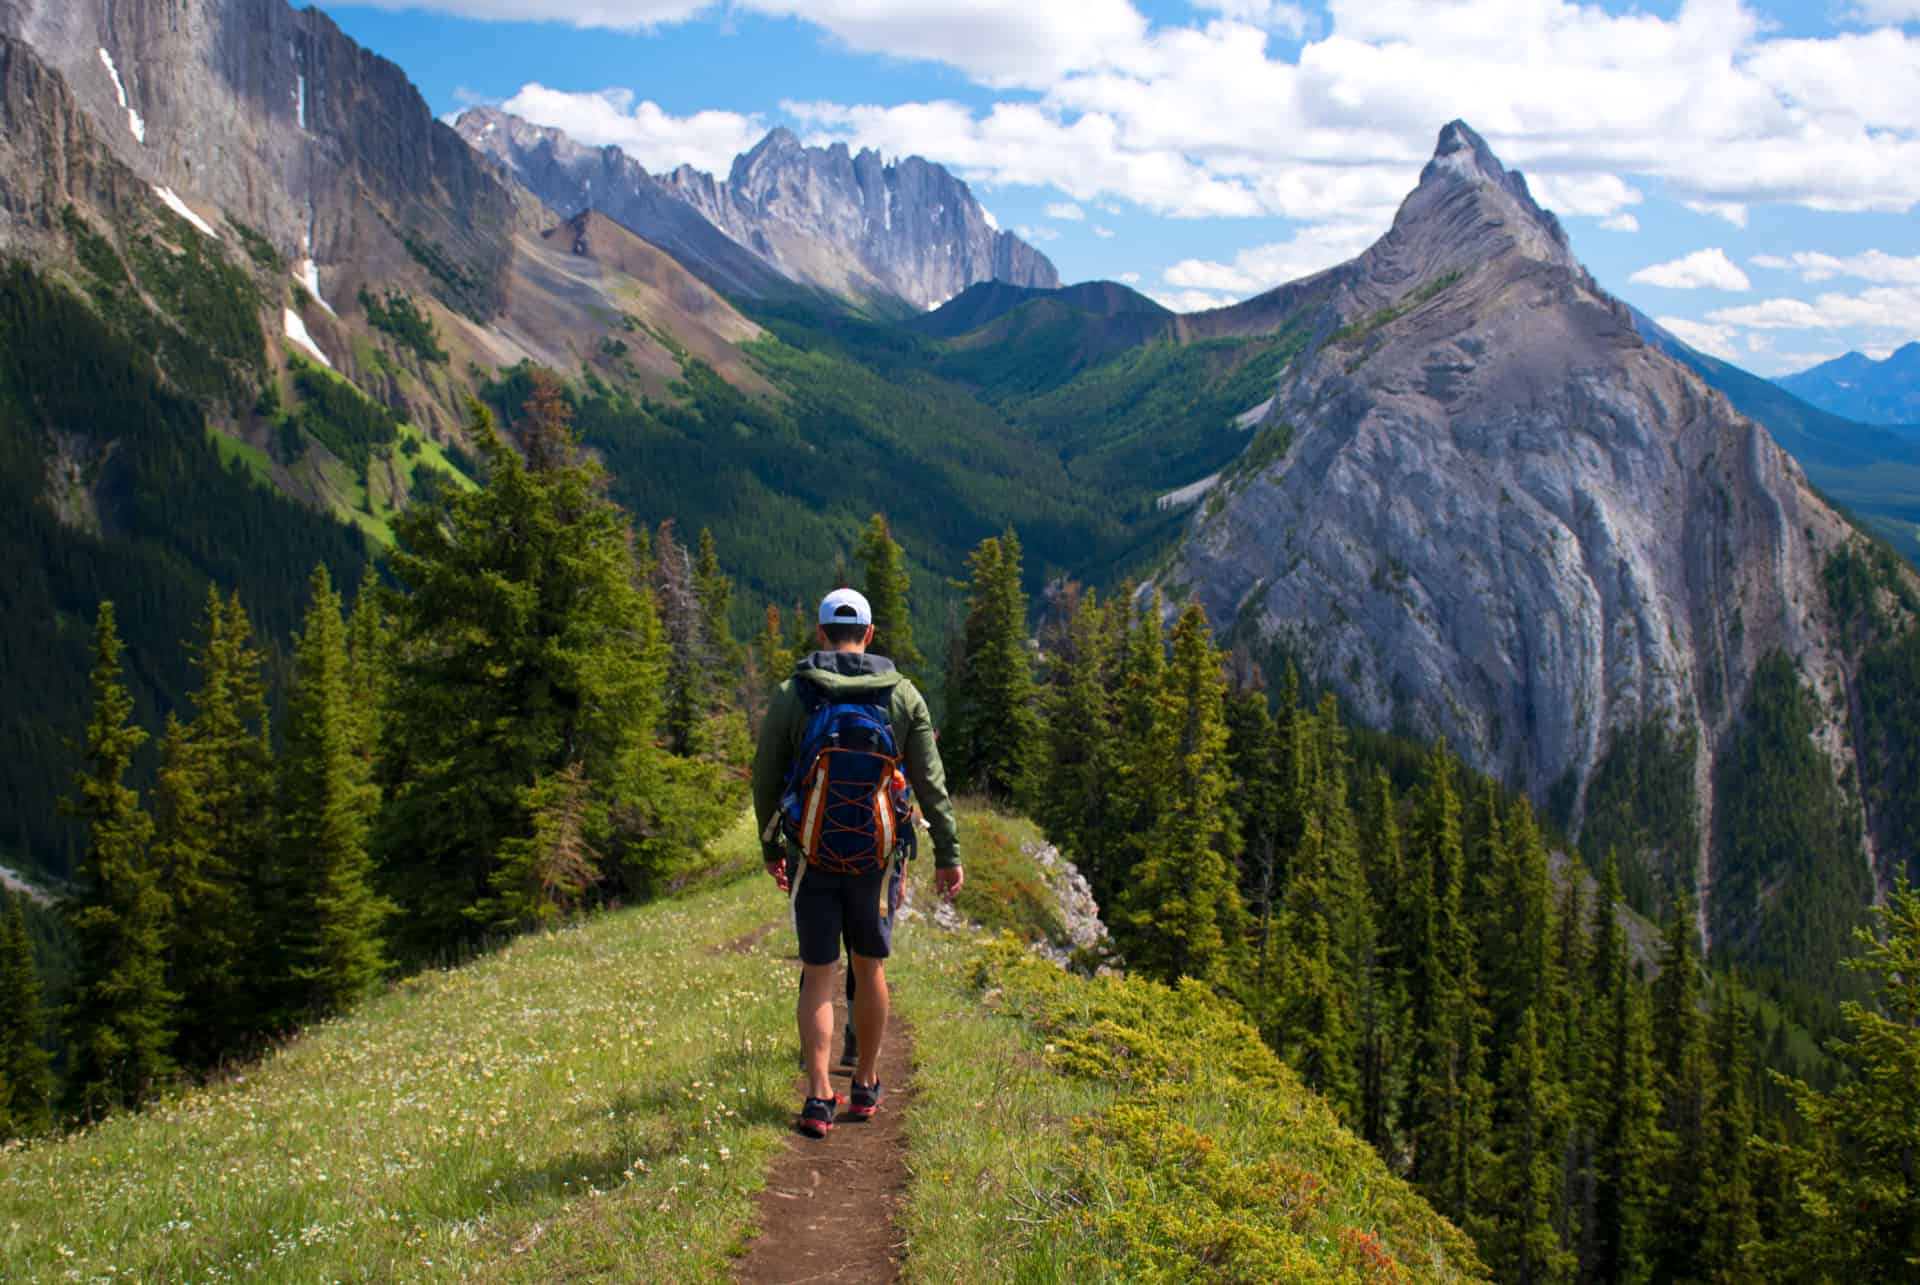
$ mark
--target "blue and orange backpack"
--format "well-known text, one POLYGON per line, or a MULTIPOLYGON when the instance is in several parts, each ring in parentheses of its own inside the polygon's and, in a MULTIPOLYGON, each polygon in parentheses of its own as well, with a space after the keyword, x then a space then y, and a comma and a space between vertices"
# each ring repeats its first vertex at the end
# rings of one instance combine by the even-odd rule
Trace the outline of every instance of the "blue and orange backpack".
POLYGON ((810 710, 775 822, 810 865, 826 871, 851 875, 871 874, 885 868, 897 852, 912 857, 916 842, 911 791, 903 772, 886 705, 856 700, 833 700, 813 683, 799 683, 810 710))

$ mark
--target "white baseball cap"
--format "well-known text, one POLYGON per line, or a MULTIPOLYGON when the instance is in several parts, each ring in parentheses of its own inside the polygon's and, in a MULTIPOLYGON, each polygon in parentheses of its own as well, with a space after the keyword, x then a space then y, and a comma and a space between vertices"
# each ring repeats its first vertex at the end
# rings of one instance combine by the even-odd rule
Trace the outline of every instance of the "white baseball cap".
POLYGON ((819 610, 819 621, 820 625, 837 624, 872 625, 872 617, 870 605, 864 595, 851 588, 842 587, 832 591, 822 599, 819 610))

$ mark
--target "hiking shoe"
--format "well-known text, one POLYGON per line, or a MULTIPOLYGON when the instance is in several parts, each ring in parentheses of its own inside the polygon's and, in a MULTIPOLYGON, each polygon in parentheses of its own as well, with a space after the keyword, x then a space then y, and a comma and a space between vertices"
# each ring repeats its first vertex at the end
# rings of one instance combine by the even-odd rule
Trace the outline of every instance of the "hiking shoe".
POLYGON ((806 1098, 798 1124, 800 1131, 816 1138, 824 1137, 833 1128, 838 1108, 846 1100, 836 1093, 830 1098, 806 1098))
POLYGON ((852 1025, 848 1025, 845 1031, 845 1038, 843 1051, 840 1060, 840 1065, 844 1067, 855 1067, 858 1063, 858 1052, 856 1032, 852 1025))
POLYGON ((851 1103, 848 1109, 849 1118, 855 1120, 867 1120, 872 1118, 877 1111, 883 1095, 883 1088, 877 1079, 872 1085, 853 1084, 851 1103))

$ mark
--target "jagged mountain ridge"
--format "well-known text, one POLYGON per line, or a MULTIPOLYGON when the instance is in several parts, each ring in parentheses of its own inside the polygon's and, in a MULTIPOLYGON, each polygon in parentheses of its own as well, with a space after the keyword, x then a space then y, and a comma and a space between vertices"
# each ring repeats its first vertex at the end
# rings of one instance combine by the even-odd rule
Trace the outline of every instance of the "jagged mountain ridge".
POLYGON ((1778 385, 1826 411, 1868 424, 1900 427, 1920 432, 1920 342, 1910 342, 1879 361, 1857 351, 1774 381, 1778 385))
POLYGON ((465 111, 456 122, 459 134, 554 208, 568 214, 595 208, 667 249, 719 289, 752 296, 779 292, 774 282, 787 281, 860 303, 920 311, 937 306, 979 281, 1047 288, 1059 285, 1052 263, 1018 237, 996 229, 966 185, 941 167, 914 155, 889 165, 870 149, 853 155, 844 145, 810 149, 781 127, 736 160, 724 181, 686 165, 655 176, 616 146, 586 147, 555 128, 538 126, 491 107, 465 111), (758 272, 715 243, 715 232, 758 264, 758 272))
MULTIPOLYGON (((1638 334, 1626 307, 1600 290, 1571 253, 1564 231, 1463 122, 1452 123, 1386 236, 1357 259, 1290 288, 1323 292, 1315 344, 1284 373, 1262 426, 1286 444, 1280 458, 1223 482, 1196 518, 1160 584, 1199 596, 1216 622, 1280 643, 1369 722, 1446 736, 1472 764, 1524 785, 1538 798, 1569 782, 1576 826, 1595 772, 1623 733, 1651 718, 1694 738, 1693 786, 1703 817, 1695 883, 1711 899, 1714 766, 1760 660, 1777 648, 1794 657, 1815 692, 1847 690, 1844 646, 1825 611, 1821 572, 1831 554, 1861 538, 1810 487, 1801 468, 1765 431, 1638 334)), ((1839 775, 1856 757, 1842 704, 1825 704, 1818 736, 1839 775)))

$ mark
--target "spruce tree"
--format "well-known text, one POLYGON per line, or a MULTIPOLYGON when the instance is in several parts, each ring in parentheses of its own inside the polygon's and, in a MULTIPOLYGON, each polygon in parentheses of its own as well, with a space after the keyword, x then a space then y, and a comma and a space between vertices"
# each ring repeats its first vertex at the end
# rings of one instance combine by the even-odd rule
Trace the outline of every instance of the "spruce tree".
POLYGON ((1649 1015, 1640 988, 1629 982, 1626 940, 1617 918, 1622 891, 1617 861, 1610 855, 1603 869, 1592 934, 1592 1015, 1598 1027, 1586 1090, 1585 1112, 1592 1137, 1590 1218, 1581 1255, 1582 1281, 1595 1285, 1633 1285, 1651 1278, 1650 1226, 1657 1159, 1659 1103, 1649 1015))
POLYGON ((732 581, 722 570, 715 540, 710 529, 702 527, 699 537, 698 559, 694 569, 694 589, 699 602, 705 638, 714 661, 724 672, 731 674, 738 670, 741 661, 739 645, 733 636, 731 627, 732 581))
POLYGON ((1781 1078, 1801 1123, 1801 1141, 1768 1145, 1791 1179, 1790 1196, 1779 1227, 1761 1249, 1756 1265, 1765 1279, 1847 1282, 1912 1280, 1920 1269, 1920 1056, 1920 893, 1902 878, 1873 916, 1873 927, 1855 930, 1861 954, 1845 962, 1850 969, 1873 976, 1872 1006, 1850 1000, 1841 1005, 1848 1034, 1832 1050, 1852 1074, 1835 1089, 1823 1092, 1802 1081, 1781 1078))
POLYGON ((42 1005, 42 993, 21 901, 0 892, 0 1138, 38 1135, 50 1126, 53 1084, 49 1058, 41 1042, 47 1027, 47 1015, 42 1005))
POLYGON ((1225 708, 1228 731, 1228 764, 1241 812, 1241 883, 1243 900, 1253 921, 1252 947, 1257 974, 1263 976, 1272 936, 1273 913, 1280 890, 1277 881, 1277 782, 1274 770, 1274 726, 1267 693, 1253 670, 1251 683, 1230 689, 1225 708))
POLYGON ((155 794, 155 858, 172 910, 167 987, 180 996, 177 1056, 190 1064, 205 1065, 232 1051, 265 1023, 257 990, 266 946, 255 936, 263 910, 272 824, 272 759, 262 656, 252 644, 252 626, 237 596, 225 601, 210 589, 203 638, 193 657, 201 682, 190 698, 193 717, 184 725, 169 715, 161 746, 161 766, 155 794))
POLYGON ((1729 1285, 1754 1278, 1750 1254, 1761 1237, 1749 1155, 1754 1144, 1755 1116, 1749 1084, 1752 1074, 1752 1034, 1737 976, 1729 976, 1714 1005, 1710 1028, 1710 1060, 1715 1072, 1714 1094, 1708 1121, 1709 1168, 1715 1178, 1707 1195, 1707 1213, 1700 1246, 1700 1279, 1715 1285, 1729 1285))
POLYGON ((664 848, 679 848, 688 812, 730 799, 703 764, 699 782, 672 774, 655 747, 666 658, 657 614, 642 581, 650 549, 604 496, 602 470, 573 445, 556 465, 537 471, 527 468, 492 428, 491 416, 475 402, 471 435, 485 463, 485 487, 449 495, 444 513, 406 511, 398 520, 390 566, 398 584, 388 745, 403 767, 394 773, 379 829, 379 848, 405 910, 411 952, 435 951, 474 932, 466 909, 492 894, 491 878, 506 840, 535 834, 527 788, 577 761, 625 840, 607 843, 607 861, 630 886, 645 882, 664 848))
POLYGON ((1111 900, 1118 900, 1145 854, 1147 837, 1159 828, 1166 806, 1166 764, 1163 747, 1175 733, 1163 725, 1166 707, 1163 699, 1167 666, 1162 632, 1163 600, 1158 589, 1137 606, 1129 600, 1116 600, 1109 608, 1131 618, 1120 638, 1121 653, 1115 658, 1112 706, 1113 743, 1109 761, 1107 827, 1103 867, 1111 900))
POLYGON ((1244 914, 1225 854, 1233 841, 1234 819, 1229 809, 1222 657, 1213 645, 1205 614, 1196 602, 1184 610, 1173 633, 1173 660, 1165 669, 1153 725, 1153 758, 1164 781, 1166 806, 1143 843, 1144 856, 1119 893, 1115 935, 1131 966, 1163 981, 1189 976, 1225 992, 1241 972, 1245 935, 1244 914))
POLYGON ((170 1054, 178 996, 165 986, 165 955, 170 912, 149 847, 153 826, 134 791, 123 783, 133 754, 148 735, 130 722, 133 702, 121 679, 122 644, 116 630, 112 603, 102 601, 96 621, 91 692, 92 713, 81 747, 83 762, 61 810, 86 826, 87 840, 79 872, 81 892, 69 916, 78 962, 73 999, 67 1011, 68 1095, 74 1110, 89 1120, 115 1108, 139 1106, 175 1068, 170 1054))
POLYGON ((293 1016, 337 1012, 373 990, 387 966, 381 927, 396 908, 376 892, 367 841, 374 789, 360 743, 360 720, 350 703, 350 670, 341 602, 323 564, 310 579, 310 605, 295 645, 280 793, 280 865, 289 882, 286 921, 293 1016))
POLYGON ((1405 917, 1405 875, 1396 804, 1390 780, 1383 770, 1376 769, 1368 790, 1361 831, 1361 846, 1380 931, 1374 980, 1360 1008, 1360 1056, 1361 1132, 1384 1156, 1393 1153, 1395 1103, 1401 1100, 1414 1034, 1407 976, 1409 967, 1405 917))
POLYGON ((953 753, 948 762, 949 776, 963 788, 981 791, 998 802, 1018 801, 1029 788, 1038 728, 1034 685, 1026 639, 1026 597, 1021 585, 1021 548, 1011 527, 1000 537, 986 539, 970 557, 969 604, 961 641, 963 653, 952 670, 947 695, 953 753))
POLYGON ((673 753, 686 757, 704 754, 712 747, 706 722, 714 702, 718 659, 714 641, 708 633, 707 608, 701 597, 697 571, 688 552, 675 537, 671 518, 660 525, 653 542, 654 570, 652 589, 668 643, 664 720, 667 743, 673 753))
POLYGON ((901 545, 894 541, 889 523, 883 514, 874 513, 856 545, 855 557, 860 566, 862 591, 870 603, 875 633, 869 652, 891 659, 899 669, 916 682, 925 662, 914 642, 908 598, 910 579, 901 545))
POLYGON ((1111 886, 1100 861, 1104 855, 1093 840, 1102 827, 1111 736, 1109 696, 1103 678, 1102 610, 1093 591, 1077 596, 1063 642, 1052 657, 1051 680, 1045 693, 1044 748, 1037 774, 1033 814, 1049 838, 1077 862, 1098 897, 1111 886))
POLYGON ((1701 1007, 1702 993, 1695 910, 1691 897, 1682 893, 1673 906, 1665 927, 1660 973, 1653 987, 1652 1035, 1660 1101, 1661 1144, 1658 1167, 1651 1177, 1661 1191, 1651 1230, 1654 1278, 1659 1280, 1686 1281, 1704 1280, 1702 1253, 1714 1195, 1722 1179, 1713 1169, 1716 1156, 1711 1134, 1715 1079, 1701 1007))
POLYGON ((1503 1061, 1500 1098, 1504 1108, 1494 1141, 1495 1167, 1489 1183, 1487 1217, 1489 1228, 1480 1238, 1496 1279, 1513 1285, 1566 1285, 1574 1279, 1575 1258, 1563 1245, 1556 1221, 1562 1200, 1562 1168, 1558 1135, 1564 1123, 1565 1105, 1542 1045, 1536 1013, 1530 1007, 1520 1017, 1514 1043, 1503 1061))
POLYGON ((512 929, 545 925, 576 908, 599 877, 599 855, 592 846, 592 836, 603 831, 604 819, 578 760, 562 771, 545 777, 528 790, 526 804, 533 819, 532 834, 512 837, 503 843, 500 861, 489 881, 493 892, 470 911, 471 917, 494 928, 512 929))

